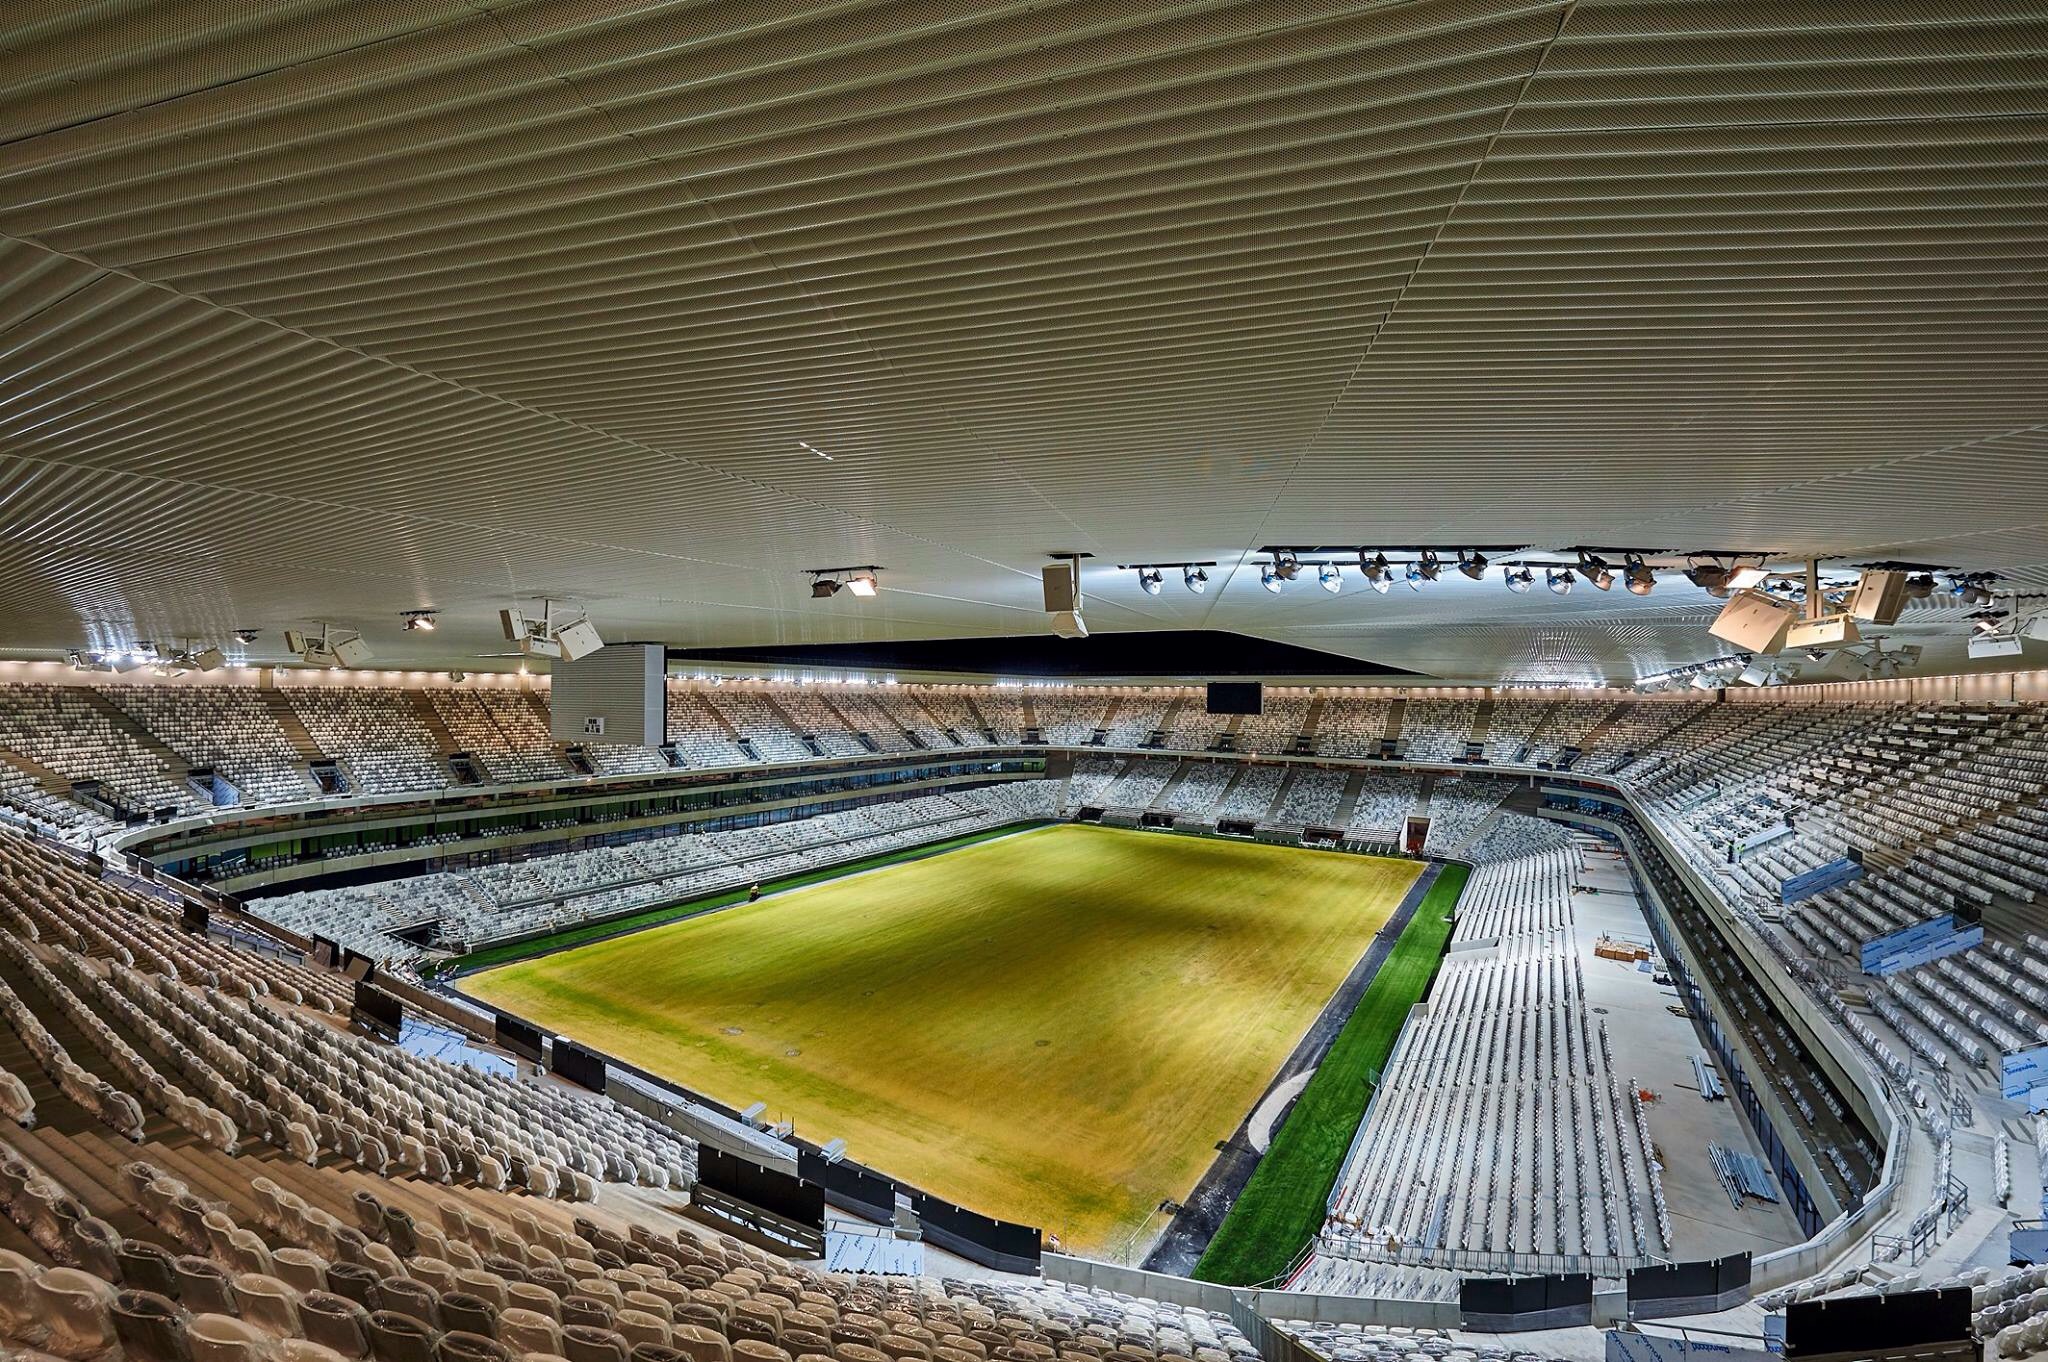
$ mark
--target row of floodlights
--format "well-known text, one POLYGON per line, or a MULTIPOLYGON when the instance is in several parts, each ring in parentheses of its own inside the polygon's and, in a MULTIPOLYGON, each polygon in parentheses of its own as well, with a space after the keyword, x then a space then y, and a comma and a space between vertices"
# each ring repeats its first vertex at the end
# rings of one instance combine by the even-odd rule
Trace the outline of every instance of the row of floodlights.
MULTIPOLYGON (((1542 566, 1549 591, 1559 595, 1569 594, 1582 578, 1603 592, 1620 583, 1633 595, 1647 596, 1657 587, 1656 573, 1639 553, 1624 553, 1619 571, 1601 554, 1582 552, 1573 564, 1540 565, 1516 562, 1501 565, 1503 583, 1515 594, 1528 593, 1535 585, 1537 566, 1542 566)), ((1493 563, 1479 550, 1456 550, 1452 565, 1434 550, 1421 549, 1412 560, 1392 561, 1384 551, 1359 550, 1355 567, 1372 591, 1387 595, 1398 582, 1417 592, 1439 579, 1447 564, 1471 581, 1484 581, 1493 563)), ((1337 559, 1305 559, 1295 552, 1277 549, 1259 568, 1260 585, 1276 595, 1311 569, 1322 590, 1336 595, 1342 589, 1345 564, 1337 559)), ((1731 570, 1714 563, 1689 566, 1687 575, 1710 590, 1725 589, 1731 570)), ((1157 595, 1157 569, 1148 583, 1141 571, 1141 585, 1157 595)), ((1207 580, 1189 580, 1189 589, 1199 592, 1207 580)))
MULTIPOLYGON (((522 655, 577 660, 605 646, 596 629, 580 610, 559 610, 555 601, 545 600, 537 617, 516 606, 499 611, 503 635, 522 655)), ((187 643, 179 648, 141 640, 129 647, 107 651, 68 650, 66 660, 74 671, 97 673, 128 672, 146 667, 159 677, 217 670, 231 660, 224 645, 187 643)), ((374 655, 359 629, 323 622, 313 630, 287 629, 282 633, 286 653, 310 666, 352 668, 364 665, 374 655)), ((438 612, 429 608, 402 612, 402 628, 408 632, 433 632, 438 626, 438 612)), ((231 631, 232 644, 245 648, 255 643, 261 631, 249 626, 231 631)))
MULTIPOLYGON (((1619 567, 1599 553, 1582 549, 1573 562, 1545 564, 1517 561, 1500 564, 1502 584, 1517 595, 1532 592, 1540 572, 1549 592, 1568 596, 1582 580, 1603 593, 1619 585, 1635 596, 1649 597, 1658 585, 1658 572, 1641 552, 1611 552, 1621 561, 1619 567)), ((1422 549, 1411 559, 1393 560, 1383 551, 1358 550, 1355 568, 1374 592, 1387 595, 1397 583, 1416 591, 1438 580, 1448 563, 1434 550, 1422 549)), ((1728 599, 1739 590, 1765 586, 1782 575, 1731 557, 1688 560, 1680 571, 1688 581, 1716 599, 1728 599)), ((1342 590, 1346 562, 1330 558, 1305 558, 1295 551, 1273 550, 1269 559, 1259 564, 1259 582, 1266 591, 1278 594, 1310 572, 1323 590, 1334 595, 1342 590)), ((1953 574, 1944 589, 1932 573, 1921 572, 1907 578, 1905 595, 1912 600, 1927 600, 1941 591, 1966 605, 1981 605, 1992 600, 1993 573, 1953 574)), ((1149 595, 1161 594, 1168 570, 1179 569, 1189 592, 1205 593, 1209 580, 1205 563, 1134 565, 1140 586, 1149 595)), ((1453 554, 1455 570, 1472 581, 1484 581, 1494 563, 1479 550, 1459 550, 1453 554)))

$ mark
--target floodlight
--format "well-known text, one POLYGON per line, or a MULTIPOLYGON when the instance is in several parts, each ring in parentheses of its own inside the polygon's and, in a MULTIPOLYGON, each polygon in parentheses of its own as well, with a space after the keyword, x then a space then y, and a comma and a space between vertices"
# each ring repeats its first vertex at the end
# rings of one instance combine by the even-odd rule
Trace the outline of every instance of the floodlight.
POLYGON ((1732 590, 1741 590, 1756 587, 1764 583, 1770 575, 1762 566, 1735 567, 1728 572, 1727 585, 1732 590))
POLYGON ((1718 598, 1726 599, 1730 592, 1730 574, 1728 569, 1718 564, 1692 564, 1685 569, 1685 576, 1695 585, 1718 598))

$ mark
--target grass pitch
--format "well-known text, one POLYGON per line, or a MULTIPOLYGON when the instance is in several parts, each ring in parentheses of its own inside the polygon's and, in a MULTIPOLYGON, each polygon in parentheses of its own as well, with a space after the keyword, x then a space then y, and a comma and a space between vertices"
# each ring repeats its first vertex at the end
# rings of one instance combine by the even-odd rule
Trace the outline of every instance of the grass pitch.
POLYGON ((1048 1228, 1072 1251, 1135 1257, 1158 1202, 1185 1197, 1418 874, 1417 864, 1342 854, 1076 826, 1054 826, 819 885, 469 977, 463 987, 475 996, 736 1106, 762 1099, 815 1141, 844 1136, 852 1157, 986 1214, 1048 1228))

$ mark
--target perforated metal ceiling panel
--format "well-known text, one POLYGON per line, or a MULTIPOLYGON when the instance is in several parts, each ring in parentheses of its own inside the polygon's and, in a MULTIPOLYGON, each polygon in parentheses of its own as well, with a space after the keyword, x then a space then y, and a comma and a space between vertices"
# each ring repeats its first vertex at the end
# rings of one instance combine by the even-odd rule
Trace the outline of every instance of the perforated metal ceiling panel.
MULTIPOLYGON (((1711 654, 1710 601, 1676 581, 1651 598, 1518 596, 1462 582, 1420 595, 1266 593, 1240 564, 1260 544, 1454 542, 1738 547, 1927 561, 2048 584, 2048 18, 2039 4, 1563 3, 741 3, 115 0, 60 8, 0 39, 0 646, 33 651, 261 627, 267 657, 284 627, 324 618, 362 627, 384 661, 451 665, 495 650, 495 607, 543 592, 585 603, 608 636, 736 645, 1035 631, 1043 554, 1084 549, 1101 562, 1218 560, 1210 592, 1144 597, 1128 575, 1090 568, 1092 628, 1228 628, 1356 654, 1454 679, 1620 679, 1711 654), (811 601, 805 567, 882 563, 879 599, 811 601), (446 611, 435 635, 399 634, 401 610, 446 611)), ((1948 663, 1961 651, 1957 611, 1921 608, 1899 633, 1948 663)))

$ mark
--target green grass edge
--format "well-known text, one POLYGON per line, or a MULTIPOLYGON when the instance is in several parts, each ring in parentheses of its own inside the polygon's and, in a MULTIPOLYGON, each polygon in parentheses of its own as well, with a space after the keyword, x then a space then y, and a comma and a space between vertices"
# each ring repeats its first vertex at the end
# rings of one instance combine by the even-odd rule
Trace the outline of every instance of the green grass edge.
POLYGON ((1471 873, 1468 865, 1446 864, 1362 997, 1194 1269, 1195 1279, 1239 1287, 1267 1283, 1286 1271, 1323 1224, 1328 1197, 1371 1096, 1367 1075, 1384 1067, 1410 1010, 1425 994, 1447 948, 1451 915, 1471 873))
MULTIPOLYGON (((441 962, 432 973, 441 978, 451 978, 674 922, 746 900, 749 890, 741 887, 563 930, 541 937, 495 946, 441 962)), ((898 863, 921 859, 999 837, 1047 825, 1041 820, 1014 823, 765 882, 761 886, 764 893, 784 891, 898 863)))

